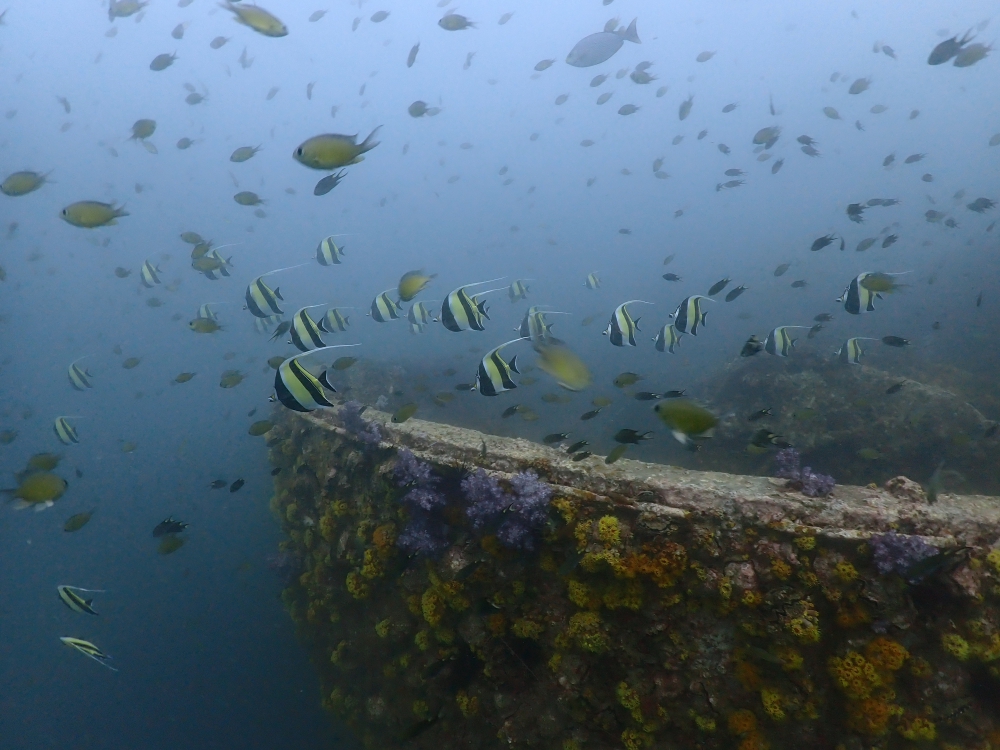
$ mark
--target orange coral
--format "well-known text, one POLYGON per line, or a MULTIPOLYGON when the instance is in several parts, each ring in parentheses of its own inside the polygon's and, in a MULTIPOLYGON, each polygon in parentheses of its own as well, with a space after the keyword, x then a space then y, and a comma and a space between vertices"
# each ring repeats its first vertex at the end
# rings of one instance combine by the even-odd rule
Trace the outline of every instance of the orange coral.
POLYGON ((908 652, 900 643, 884 637, 877 637, 866 646, 865 653, 866 658, 878 669, 889 671, 898 671, 909 656, 908 652))
POLYGON ((755 730, 757 726, 757 719, 754 713, 746 709, 741 709, 731 714, 728 720, 728 727, 731 733, 738 735, 743 735, 755 730))
POLYGON ((737 750, 768 750, 769 745, 759 733, 754 732, 747 735, 740 743, 737 750))
POLYGON ((383 554, 391 552, 394 548, 396 539, 396 529, 394 524, 390 523, 378 526, 373 532, 372 541, 376 548, 383 554))
POLYGON ((855 731, 870 736, 878 736, 883 734, 887 731, 889 721, 894 717, 902 714, 902 708, 883 699, 870 697, 859 701, 850 701, 848 707, 848 726, 855 731))
POLYGON ((870 616, 867 610, 860 602, 854 601, 840 601, 837 606, 836 621, 838 625, 843 628, 852 628, 870 621, 870 616))
POLYGON ((642 575, 650 577, 659 588, 672 587, 687 568, 687 553, 684 547, 679 544, 665 540, 642 545, 642 553, 629 555, 616 560, 612 566, 617 576, 631 578, 642 575))

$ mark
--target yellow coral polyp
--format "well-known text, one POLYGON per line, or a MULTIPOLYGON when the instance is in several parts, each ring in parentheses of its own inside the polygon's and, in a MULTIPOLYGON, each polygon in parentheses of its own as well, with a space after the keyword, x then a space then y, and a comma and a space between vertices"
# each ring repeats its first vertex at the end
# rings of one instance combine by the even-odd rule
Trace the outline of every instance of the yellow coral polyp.
POLYGON ((477 714, 479 710, 479 701, 477 696, 470 696, 464 691, 459 691, 456 695, 456 703, 463 716, 468 717, 477 714))
POLYGON ((814 643, 820 641, 820 630, 818 625, 810 620, 803 618, 794 618, 789 623, 788 628, 793 635, 801 641, 805 643, 814 643))
POLYGON ((930 677, 934 671, 932 666, 927 660, 922 657, 913 657, 910 661, 909 671, 912 676, 922 679, 930 677))
POLYGON ((933 722, 923 717, 916 717, 911 721, 902 723, 897 731, 905 738, 914 741, 924 740, 925 741, 933 741, 936 737, 936 728, 933 722))
POLYGON ((847 561, 841 561, 835 566, 833 571, 835 576, 841 581, 847 583, 851 582, 857 579, 858 573, 854 565, 847 561))
POLYGON ((566 497, 561 496, 553 499, 550 504, 562 517, 566 524, 572 523, 576 515, 576 509, 573 503, 566 497))
POLYGON ((621 735, 622 742, 626 750, 639 750, 643 747, 647 747, 652 744, 652 736, 631 728, 623 731, 621 735))
POLYGON ((782 721, 787 717, 783 707, 783 702, 781 694, 775 690, 767 688, 763 688, 760 692, 761 700, 765 712, 773 721, 782 721))
POLYGON ((412 705, 412 710, 414 715, 421 719, 426 720, 430 718, 430 710, 427 702, 420 700, 415 700, 412 705))
POLYGON ((604 546, 609 548, 619 546, 621 542, 621 532, 618 519, 614 516, 603 516, 597 523, 597 537, 604 546))
POLYGON ((630 688, 626 682, 621 681, 616 688, 616 695, 620 704, 629 711, 635 721, 642 723, 642 715, 640 705, 640 699, 638 694, 634 689, 630 688))
POLYGON ((356 599, 362 599, 367 597, 370 592, 369 586, 359 572, 355 571, 351 571, 346 578, 346 587, 350 594, 356 599))
POLYGON ((414 594, 407 597, 406 601, 407 603, 408 609, 412 615, 419 617, 422 615, 420 597, 414 594))
POLYGON ((794 540, 794 544, 801 550, 806 551, 814 549, 816 545, 816 537, 812 536, 802 536, 804 537, 799 537, 794 540))
POLYGON ((624 608, 637 611, 641 608, 643 599, 642 585, 637 581, 628 581, 624 586, 620 585, 611 585, 605 592, 603 598, 604 606, 611 610, 624 608))
POLYGON ((572 603, 581 608, 588 608, 592 607, 592 593, 590 588, 584 583, 574 579, 570 579, 567 585, 567 596, 572 603))
POLYGON ((776 654, 781 662, 783 671, 796 671, 801 669, 804 663, 804 659, 801 653, 793 648, 789 647, 779 649, 776 654))
POLYGON ((942 635, 941 644, 945 651, 961 661, 966 661, 969 657, 971 652, 971 648, 968 642, 962 637, 955 633, 942 635))
POLYGON ((513 635, 520 638, 537 640, 544 631, 544 626, 536 621, 526 618, 522 618, 514 621, 511 626, 511 631, 513 635))
POLYGON ((788 579, 792 573, 792 568, 788 563, 780 559, 773 559, 771 566, 771 573, 778 579, 783 581, 788 579))
POLYGON ((342 640, 338 644, 336 648, 332 650, 330 657, 330 663, 339 664, 342 660, 347 647, 347 642, 342 640))
POLYGON ((368 579, 372 579, 382 577, 385 573, 385 568, 383 562, 377 549, 370 548, 365 550, 362 568, 360 572, 362 576, 368 579))
POLYGON ((285 510, 285 516, 286 520, 290 523, 295 523, 298 512, 298 507, 296 503, 289 503, 285 510))
POLYGON ((844 658, 832 657, 828 662, 828 669, 836 684, 848 697, 860 700, 870 697, 874 689, 879 687, 884 683, 875 666, 859 653, 851 651, 844 658))
POLYGON ((994 632, 986 643, 978 645, 976 649, 976 654, 979 659, 987 664, 1000 659, 1000 634, 994 632))
POLYGON ((335 540, 336 534, 336 521, 331 515, 324 515, 320 518, 318 526, 320 533, 323 539, 329 543, 331 543, 335 540))
POLYGON ((731 714, 728 720, 728 728, 731 733, 737 735, 743 735, 754 731, 757 727, 757 719, 754 713, 746 709, 740 709, 731 714))
POLYGON ((754 608, 760 605, 763 601, 763 597, 761 593, 755 590, 745 590, 741 598, 741 603, 745 606, 754 608))
POLYGON ((1000 548, 994 549, 986 555, 986 561, 993 569, 995 573, 1000 574, 1000 548))
POLYGON ((708 733, 715 733, 717 726, 715 719, 709 716, 705 716, 690 710, 689 715, 694 722, 696 726, 701 732, 708 733))
POLYGON ((391 620, 387 618, 376 623, 375 627, 375 631, 378 637, 385 639, 388 636, 391 624, 391 620))
POLYGON ((567 633, 577 644, 581 649, 593 653, 601 653, 607 650, 609 643, 608 635, 604 632, 600 617, 595 612, 580 612, 573 615, 570 619, 567 633))
POLYGON ((338 500, 333 503, 332 508, 335 516, 344 516, 350 514, 350 509, 346 501, 338 500))
POLYGON ((813 571, 805 570, 801 570, 799 573, 799 578, 803 585, 808 588, 812 588, 819 585, 819 580, 817 575, 813 571))
POLYGON ((434 589, 430 588, 425 591, 421 598, 421 610, 424 620, 433 627, 439 625, 445 613, 446 605, 444 598, 434 589))
POLYGON ((420 651, 427 651, 431 644, 431 633, 427 630, 421 630, 414 636, 414 642, 420 651))
POLYGON ((732 594, 732 582, 727 578, 723 578, 719 581, 718 588, 719 594, 724 599, 729 599, 732 594))

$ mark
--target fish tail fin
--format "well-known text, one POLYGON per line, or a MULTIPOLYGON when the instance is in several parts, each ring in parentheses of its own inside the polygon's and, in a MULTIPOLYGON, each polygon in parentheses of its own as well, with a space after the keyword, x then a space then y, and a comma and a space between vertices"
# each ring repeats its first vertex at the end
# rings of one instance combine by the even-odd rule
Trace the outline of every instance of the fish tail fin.
POLYGON ((373 141, 373 139, 382 126, 380 125, 375 127, 362 143, 359 145, 360 153, 363 153, 379 145, 379 141, 373 141))
POLYGON ((641 44, 641 41, 638 36, 636 26, 637 18, 634 18, 626 30, 618 33, 623 39, 637 44, 641 44))

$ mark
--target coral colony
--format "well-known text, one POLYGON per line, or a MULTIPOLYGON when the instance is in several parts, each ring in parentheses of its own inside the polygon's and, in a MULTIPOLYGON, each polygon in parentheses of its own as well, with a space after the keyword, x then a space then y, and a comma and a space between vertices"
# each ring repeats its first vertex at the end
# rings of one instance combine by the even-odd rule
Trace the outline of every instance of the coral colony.
POLYGON ((869 542, 873 554, 873 558, 879 573, 885 575, 892 573, 903 575, 916 563, 926 558, 937 554, 939 550, 935 547, 926 543, 920 537, 901 535, 891 531, 887 533, 873 535, 869 542))
MULTIPOLYGON (((1000 545, 988 550, 960 547, 948 558, 918 537, 876 532, 865 545, 805 526, 755 521, 727 504, 661 517, 655 511, 544 481, 551 469, 542 461, 524 461, 522 474, 471 468, 465 473, 381 441, 355 405, 346 414, 347 435, 293 415, 277 426, 271 458, 279 466, 272 505, 289 536, 272 565, 287 584, 281 595, 319 670, 325 708, 341 717, 371 747, 443 748, 530 747, 557 750, 683 748, 763 750, 804 745, 851 748, 1000 748, 1000 718, 993 709, 1000 661, 1000 545), (954 586, 918 588, 918 583, 946 569, 954 586)), ((795 449, 777 453, 777 473, 793 488, 815 498, 829 493, 834 481, 802 467, 795 449)), ((902 522, 917 533, 937 530, 916 514, 902 522)), ((879 515, 861 532, 887 528, 891 518, 879 515)), ((624 497, 635 484, 608 484, 624 497)))
MULTIPOLYGON (((544 526, 548 517, 551 489, 531 472, 517 474, 509 481, 511 492, 504 491, 497 479, 479 469, 461 481, 461 499, 466 503, 465 514, 480 535, 493 534, 502 545, 511 549, 534 550, 536 533, 544 526)), ((412 452, 404 449, 399 451, 393 474, 396 485, 408 491, 399 499, 408 512, 409 522, 399 537, 397 545, 414 556, 437 556, 448 546, 447 536, 449 529, 441 514, 449 501, 439 488, 440 478, 434 476, 429 465, 416 459, 412 452)))
POLYGON ((797 489, 803 494, 810 497, 822 497, 827 495, 834 489, 835 481, 832 476, 814 473, 809 466, 800 468, 800 454, 796 449, 790 447, 780 451, 775 455, 776 477, 788 479, 788 487, 797 489))
POLYGON ((446 524, 438 515, 447 503, 445 496, 436 488, 440 479, 432 475, 429 464, 419 461, 408 449, 399 451, 393 474, 397 486, 409 489, 399 500, 409 511, 409 522, 397 540, 399 547, 414 556, 425 557, 438 556, 448 545, 446 524))
POLYGON ((462 490, 468 505, 466 513, 476 530, 494 532, 499 542, 508 548, 530 550, 534 548, 534 535, 545 524, 548 514, 551 489, 530 472, 520 473, 511 478, 510 483, 513 495, 504 492, 496 480, 481 469, 462 480, 462 490))
POLYGON ((353 433, 363 443, 369 447, 377 447, 382 439, 378 425, 362 418, 363 407, 358 401, 349 401, 344 404, 339 413, 344 427, 353 433))

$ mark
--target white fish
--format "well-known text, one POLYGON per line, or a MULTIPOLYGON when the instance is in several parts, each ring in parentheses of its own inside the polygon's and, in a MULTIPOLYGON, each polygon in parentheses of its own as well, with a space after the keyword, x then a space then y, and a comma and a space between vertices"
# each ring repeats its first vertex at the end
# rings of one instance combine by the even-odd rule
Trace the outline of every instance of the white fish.
POLYGON ((623 30, 605 31, 589 35, 578 42, 570 52, 566 59, 567 64, 577 67, 588 67, 600 64, 611 58, 622 46, 626 40, 637 44, 641 43, 636 30, 636 19, 633 19, 628 28, 623 30))

